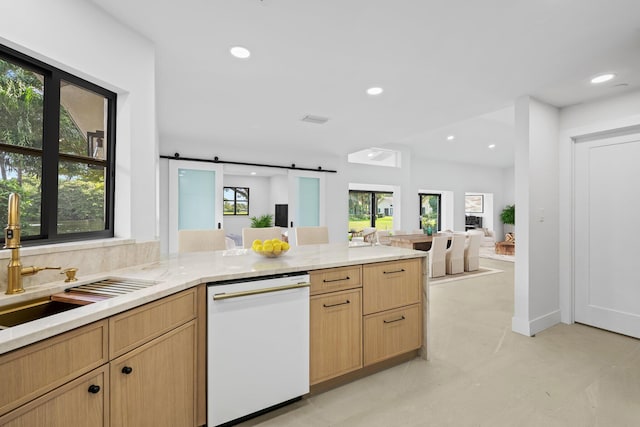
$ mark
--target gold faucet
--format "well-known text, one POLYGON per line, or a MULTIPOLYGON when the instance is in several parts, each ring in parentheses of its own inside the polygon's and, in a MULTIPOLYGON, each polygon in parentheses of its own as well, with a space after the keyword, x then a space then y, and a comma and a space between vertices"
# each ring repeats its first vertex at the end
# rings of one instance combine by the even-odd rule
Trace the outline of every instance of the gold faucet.
POLYGON ((4 249, 11 249, 11 259, 7 267, 8 273, 8 283, 6 293, 8 295, 21 293, 25 291, 22 284, 22 276, 34 275, 43 270, 50 269, 59 269, 62 267, 37 267, 33 266, 25 267, 21 266, 19 248, 21 247, 20 234, 20 225, 19 194, 15 193, 10 193, 8 201, 8 223, 5 229, 5 242, 4 249))

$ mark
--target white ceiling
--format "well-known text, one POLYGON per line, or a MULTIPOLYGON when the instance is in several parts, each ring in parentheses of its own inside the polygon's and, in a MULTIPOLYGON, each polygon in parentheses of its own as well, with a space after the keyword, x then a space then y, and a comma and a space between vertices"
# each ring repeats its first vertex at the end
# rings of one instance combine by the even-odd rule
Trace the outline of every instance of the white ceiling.
POLYGON ((383 148, 388 144, 408 144, 416 155, 504 167, 513 164, 512 105, 518 96, 531 95, 559 107, 640 89, 640 0, 453 0, 443 1, 413 0, 193 0, 171 1, 143 0, 91 0, 106 11, 156 44, 158 120, 161 140, 173 136, 216 144, 284 150, 302 148, 306 151, 342 155, 369 147, 383 148), (619 76, 612 82, 595 88, 587 82, 593 75, 610 70, 619 76), (251 59, 239 60, 229 54, 230 46, 243 45, 252 51, 251 59), (299 121, 308 113, 330 118, 323 126, 299 121), (382 86, 385 92, 376 98, 364 93, 371 86, 382 86), (445 139, 449 133, 457 136, 451 143, 445 139), (495 150, 486 147, 495 142, 495 150))

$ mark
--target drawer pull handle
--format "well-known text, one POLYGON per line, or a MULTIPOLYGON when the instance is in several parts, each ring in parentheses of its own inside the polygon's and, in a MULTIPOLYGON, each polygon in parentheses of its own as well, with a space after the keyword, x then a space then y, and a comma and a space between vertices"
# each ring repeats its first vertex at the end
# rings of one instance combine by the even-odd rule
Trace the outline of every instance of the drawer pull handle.
POLYGON ((93 394, 97 394, 100 390, 101 389, 99 385, 90 385, 88 389, 88 392, 93 394))
POLYGON ((406 270, 402 268, 403 269, 391 271, 383 271, 383 274, 388 274, 401 273, 406 271, 406 270))
POLYGON ((400 316, 402 317, 392 320, 383 320, 384 323, 387 324, 396 322, 401 321, 406 319, 404 315, 400 316))
POLYGON ((131 374, 133 370, 132 367, 126 366, 124 366, 121 371, 123 374, 127 375, 131 374))
POLYGON ((344 302, 333 304, 332 304, 326 305, 328 304, 323 304, 323 307, 328 308, 343 305, 350 304, 350 300, 347 300, 344 302))
POLYGON ((340 281, 350 280, 350 277, 348 276, 344 277, 346 278, 334 279, 331 280, 323 279, 323 283, 337 282, 340 281))

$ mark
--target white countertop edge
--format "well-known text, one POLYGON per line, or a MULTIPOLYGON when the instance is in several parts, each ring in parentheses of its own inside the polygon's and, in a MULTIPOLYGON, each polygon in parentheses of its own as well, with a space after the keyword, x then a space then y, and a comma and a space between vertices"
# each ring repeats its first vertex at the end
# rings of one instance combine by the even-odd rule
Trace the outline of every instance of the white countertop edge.
MULTIPOLYGON (((320 245, 311 245, 303 249, 293 250, 283 257, 268 259, 249 252, 240 255, 230 255, 229 261, 236 256, 241 257, 243 269, 234 271, 232 266, 225 266, 225 251, 172 255, 159 261, 100 274, 88 275, 72 285, 76 286, 110 277, 140 280, 150 280, 159 282, 153 286, 114 298, 80 307, 61 313, 0 331, 0 355, 36 342, 114 315, 204 283, 215 282, 322 269, 416 258, 427 257, 426 252, 392 247, 348 248, 346 259, 340 256, 345 253, 341 246, 333 245, 336 249, 335 253, 320 245), (219 272, 201 271, 196 269, 208 270, 215 267, 208 267, 206 263, 215 264, 214 260, 224 265, 217 267, 228 270, 219 272), (314 246, 326 252, 325 256, 314 252, 314 246), (341 259, 326 259, 334 255, 341 259), (246 266, 259 267, 250 269, 246 266)), ((43 297, 63 291, 71 285, 62 281, 35 287, 11 299, 3 298, 0 302, 5 305, 43 297)))

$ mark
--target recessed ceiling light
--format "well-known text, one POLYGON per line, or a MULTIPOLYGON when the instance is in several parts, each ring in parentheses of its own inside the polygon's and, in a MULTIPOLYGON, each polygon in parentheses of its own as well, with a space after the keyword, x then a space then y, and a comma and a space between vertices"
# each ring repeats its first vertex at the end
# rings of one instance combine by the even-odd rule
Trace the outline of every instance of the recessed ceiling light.
POLYGON ((494 149, 496 146, 496 144, 491 144, 487 147, 490 149, 494 149))
POLYGON ((258 173, 254 172, 250 172, 250 175, 255 175, 258 173))
POLYGON ((446 139, 450 141, 455 139, 455 136, 453 135, 448 135, 446 139))
POLYGON ((384 90, 380 87, 372 87, 367 89, 367 93, 370 95, 380 95, 384 90))
POLYGON ((371 152, 367 154, 368 157, 372 157, 376 154, 373 152, 371 152))
POLYGON ((230 49, 230 52, 234 57, 242 59, 246 59, 250 57, 251 53, 248 49, 241 46, 235 46, 230 49))
POLYGON ((607 74, 602 74, 594 77, 590 80, 592 84, 597 84, 606 82, 613 79, 616 75, 611 73, 605 73, 607 74))

